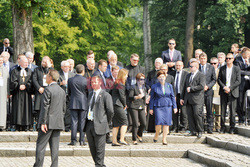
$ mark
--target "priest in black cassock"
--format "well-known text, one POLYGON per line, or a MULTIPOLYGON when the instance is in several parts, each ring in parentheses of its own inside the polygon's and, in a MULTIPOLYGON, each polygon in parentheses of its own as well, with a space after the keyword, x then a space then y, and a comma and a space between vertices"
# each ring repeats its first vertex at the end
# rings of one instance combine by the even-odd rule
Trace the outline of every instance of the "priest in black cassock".
POLYGON ((32 72, 28 67, 28 60, 24 55, 20 60, 19 65, 18 67, 14 69, 11 73, 10 84, 10 89, 12 96, 12 108, 11 119, 11 123, 14 129, 28 131, 32 122, 32 100, 31 96, 32 92, 32 72))
POLYGON ((51 68, 50 58, 48 56, 44 56, 41 63, 41 66, 38 67, 34 69, 33 75, 32 79, 35 91, 35 96, 34 111, 34 115, 36 122, 39 120, 39 115, 41 107, 41 102, 43 93, 45 89, 48 85, 46 82, 46 76, 51 68))

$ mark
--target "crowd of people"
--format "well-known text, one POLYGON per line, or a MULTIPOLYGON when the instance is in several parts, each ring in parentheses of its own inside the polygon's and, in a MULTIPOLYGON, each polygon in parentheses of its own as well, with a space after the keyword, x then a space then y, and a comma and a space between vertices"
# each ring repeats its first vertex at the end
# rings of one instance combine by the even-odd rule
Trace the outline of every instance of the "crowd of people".
MULTIPOLYGON (((159 135, 163 133, 162 144, 167 145, 167 136, 170 132, 170 126, 172 132, 189 132, 187 136, 196 136, 200 138, 205 131, 210 134, 215 132, 226 133, 226 116, 230 117, 230 134, 234 133, 237 115, 239 125, 250 119, 244 106, 245 93, 250 88, 250 49, 246 47, 240 48, 238 44, 233 44, 230 53, 219 52, 216 57, 212 57, 209 64, 207 54, 200 49, 195 50, 195 56, 189 62, 188 67, 184 69, 181 52, 175 49, 176 41, 171 38, 168 42, 169 49, 162 52, 161 57, 156 58, 154 62, 154 69, 146 74, 143 66, 139 65, 140 57, 135 53, 130 56, 130 64, 126 66, 119 62, 117 54, 111 50, 107 53, 107 60, 102 59, 96 62, 94 52, 90 50, 87 54, 86 64, 78 64, 75 68, 74 59, 69 59, 61 62, 61 69, 58 76, 54 81, 65 91, 65 111, 63 118, 64 126, 59 128, 67 132, 71 131, 71 141, 69 145, 75 146, 77 142, 76 133, 80 131, 79 145, 86 145, 84 138, 86 132, 92 155, 96 153, 95 144, 103 144, 103 139, 114 146, 129 145, 124 136, 128 132, 132 132, 132 139, 134 146, 143 141, 143 132, 156 132, 153 141, 157 142, 159 135), (94 131, 84 125, 89 123, 89 127, 94 126, 94 131), (112 129, 112 141, 109 133, 112 129)), ((59 94, 49 93, 47 89, 50 85, 47 81, 48 75, 53 78, 49 71, 55 71, 52 59, 48 56, 44 56, 39 66, 33 64, 34 54, 29 51, 18 55, 17 65, 12 62, 13 50, 9 44, 9 39, 5 38, 1 49, 0 64, 0 130, 26 131, 39 129, 39 122, 44 122, 44 115, 45 106, 56 101, 45 99, 53 99, 52 95, 61 98, 59 94)), ((63 106, 64 104, 57 104, 53 106, 63 106)))

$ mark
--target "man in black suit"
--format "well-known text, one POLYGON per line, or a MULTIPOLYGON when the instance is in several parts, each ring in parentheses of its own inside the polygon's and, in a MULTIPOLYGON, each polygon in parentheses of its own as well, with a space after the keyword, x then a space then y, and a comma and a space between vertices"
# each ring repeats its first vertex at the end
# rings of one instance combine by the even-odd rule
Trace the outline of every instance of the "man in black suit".
POLYGON ((47 144, 49 141, 51 153, 51 162, 52 160, 51 166, 56 167, 58 166, 58 157, 59 147, 60 135, 60 131, 64 129, 64 122, 63 118, 66 111, 66 96, 64 91, 58 86, 57 81, 59 77, 58 71, 54 70, 50 70, 50 71, 46 77, 46 81, 49 86, 45 88, 43 95, 43 101, 41 105, 41 111, 39 119, 39 125, 38 136, 36 144, 36 161, 34 165, 34 167, 39 167, 43 166, 44 158, 45 153, 47 144))
POLYGON ((10 45, 10 40, 7 38, 6 37, 3 41, 3 45, 4 46, 0 47, 0 53, 4 52, 8 52, 10 55, 9 61, 12 62, 13 62, 13 57, 14 53, 13 49, 10 45))
POLYGON ((38 67, 37 65, 33 64, 34 56, 35 55, 31 52, 29 51, 25 53, 26 58, 27 58, 29 63, 28 68, 29 68, 33 71, 31 72, 34 72, 34 69, 38 67))
POLYGON ((38 123, 41 108, 42 96, 43 94, 45 89, 48 85, 46 82, 46 75, 48 75, 50 69, 52 69, 51 66, 50 59, 48 56, 44 56, 41 63, 41 66, 35 68, 33 73, 32 80, 34 88, 35 94, 34 111, 35 122, 36 120, 38 123))
POLYGON ((219 52, 218 54, 217 52, 218 64, 218 68, 219 68, 225 65, 226 63, 225 64, 226 57, 225 53, 221 52, 219 52))
POLYGON ((66 102, 67 110, 65 114, 64 120, 65 126, 65 131, 68 132, 70 131, 71 121, 71 117, 69 107, 69 106, 68 87, 67 89, 68 85, 68 79, 75 76, 75 74, 69 71, 70 65, 68 61, 62 61, 61 64, 61 70, 59 72, 59 76, 60 74, 59 78, 58 83, 61 87, 66 93, 66 102))
POLYGON ((198 133, 197 137, 199 138, 202 137, 203 128, 203 124, 202 120, 203 116, 203 110, 202 110, 204 103, 204 88, 206 83, 204 74, 202 74, 199 70, 199 63, 195 60, 190 63, 190 69, 191 73, 188 74, 186 78, 184 87, 182 93, 181 91, 180 99, 181 97, 180 104, 182 105, 186 105, 188 118, 189 128, 190 132, 187 136, 195 136, 197 131, 198 133))
POLYGON ((105 149, 106 139, 106 135, 109 131, 109 122, 111 122, 114 113, 113 108, 112 98, 111 95, 104 90, 101 89, 102 79, 98 76, 93 76, 91 79, 91 86, 93 90, 89 95, 88 100, 88 113, 86 119, 87 119, 85 129, 88 141, 91 154, 96 166, 101 167, 105 166, 104 163, 105 149))
POLYGON ((75 64, 75 61, 72 59, 68 59, 67 61, 69 62, 70 66, 70 70, 69 71, 76 74, 76 69, 74 68, 75 64))
POLYGON ((69 108, 71 112, 71 143, 68 144, 71 145, 76 145, 77 139, 77 127, 79 127, 80 135, 80 140, 79 138, 80 145, 86 145, 85 142, 84 137, 85 133, 83 131, 85 124, 87 110, 88 106, 87 101, 87 96, 88 92, 87 87, 87 80, 84 76, 83 78, 85 72, 84 65, 80 64, 76 66, 76 70, 77 74, 73 77, 68 79, 68 93, 70 101, 69 108))
POLYGON ((176 113, 173 112, 172 114, 173 120, 173 131, 179 131, 177 130, 183 131, 187 130, 188 124, 188 119, 187 115, 186 106, 184 106, 180 105, 180 95, 183 90, 186 78, 186 77, 188 74, 188 72, 183 70, 184 65, 182 61, 177 61, 175 67, 176 71, 173 71, 171 74, 175 79, 174 85, 175 91, 174 90, 175 93, 177 105, 178 112, 176 113), (180 125, 179 122, 179 114, 180 116, 180 125))
POLYGON ((216 77, 215 70, 213 66, 207 63, 207 56, 205 52, 202 52, 199 57, 200 62, 200 66, 199 70, 205 75, 206 83, 205 87, 204 88, 204 102, 206 107, 206 111, 207 125, 207 133, 212 134, 213 132, 213 123, 214 125, 213 117, 212 106, 214 90, 212 89, 216 82, 216 77))
POLYGON ((219 73, 218 80, 217 80, 220 87, 219 94, 220 94, 221 112, 221 133, 225 133, 226 128, 225 125, 225 121, 227 105, 229 102, 230 114, 230 128, 229 133, 232 134, 234 133, 235 125, 235 116, 237 105, 237 99, 239 96, 239 86, 241 82, 241 72, 239 67, 234 65, 233 66, 234 57, 232 53, 228 53, 226 57, 226 65, 221 67, 219 73))
POLYGON ((107 68, 107 61, 106 61, 102 59, 100 60, 99 60, 98 64, 98 68, 92 76, 92 77, 95 76, 99 76, 102 80, 101 88, 105 90, 106 88, 106 78, 104 74, 106 72, 107 68))
POLYGON ((169 69, 168 68, 168 73, 170 73, 175 70, 175 62, 180 61, 182 61, 181 52, 177 50, 175 50, 176 42, 174 39, 170 39, 168 43, 169 49, 165 51, 162 52, 162 56, 161 56, 163 60, 163 63, 168 65, 169 69))
POLYGON ((239 89, 239 98, 237 100, 237 113, 239 120, 239 125, 241 125, 244 123, 245 117, 244 119, 245 115, 243 108, 245 91, 246 92, 247 91, 246 86, 246 81, 245 76, 249 76, 250 74, 249 68, 250 60, 249 61, 250 49, 248 48, 244 48, 241 53, 241 56, 238 56, 235 58, 234 65, 238 66, 241 70, 241 83, 239 89))
POLYGON ((88 79, 89 80, 90 80, 92 75, 93 75, 96 70, 95 69, 95 60, 93 59, 88 59, 86 62, 85 73, 84 77, 88 79))
MULTIPOLYGON (((116 55, 116 57, 117 57, 116 53, 112 50, 110 50, 109 52, 108 50, 107 56, 108 62, 108 66, 110 64, 109 59, 110 59, 110 55, 116 55)), ((123 67, 123 63, 119 61, 117 61, 116 65, 122 68, 123 67)))

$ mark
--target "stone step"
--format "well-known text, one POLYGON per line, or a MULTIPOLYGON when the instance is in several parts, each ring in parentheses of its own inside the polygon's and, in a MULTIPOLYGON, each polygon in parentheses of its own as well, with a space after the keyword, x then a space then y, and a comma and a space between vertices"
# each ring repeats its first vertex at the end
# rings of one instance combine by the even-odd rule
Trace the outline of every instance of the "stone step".
POLYGON ((250 138, 244 136, 233 134, 235 135, 224 134, 220 134, 222 135, 211 136, 207 136, 207 144, 209 144, 213 146, 213 147, 222 148, 237 152, 242 153, 248 155, 250 155, 250 138))
POLYGON ((250 166, 250 156, 224 149, 211 147, 207 147, 205 148, 199 148, 189 149, 188 152, 188 158, 200 163, 207 164, 208 166, 223 167, 228 167, 228 166, 232 167, 239 166, 243 166, 245 167, 250 166))
MULTIPOLYGON (((37 138, 37 132, 1 132, 0 135, 0 143, 3 142, 36 142, 37 138)), ((194 136, 187 137, 183 134, 177 133, 169 135, 168 135, 167 139, 169 143, 191 143, 189 144, 196 143, 206 143, 206 139, 205 136, 201 138, 198 138, 194 136)), ((71 138, 71 133, 69 132, 62 132, 60 136, 60 142, 70 142, 71 138)), ((154 133, 146 133, 144 134, 143 135, 143 142, 146 143, 153 143, 154 133)), ((131 133, 127 133, 126 136, 126 141, 132 143, 132 135, 131 133)), ((161 141, 162 139, 162 135, 160 135, 158 140, 161 141)), ((87 139, 84 140, 87 141, 87 139)), ((79 133, 78 136, 79 138, 79 133)))
MULTIPOLYGON (((189 166, 196 167, 205 167, 206 165, 199 163, 187 158, 173 158, 153 157, 105 157, 105 165, 109 167, 154 167, 152 166, 167 167, 169 166, 174 167, 191 167, 189 166)), ((94 166, 94 163, 91 156, 59 156, 59 162, 58 166, 61 167, 79 167, 88 166, 86 167, 94 166)), ((32 167, 35 161, 35 157, 1 157, 0 160, 0 165, 3 166, 10 166, 15 167, 13 166, 24 167, 32 167)), ((44 160, 44 166, 46 167, 51 165, 51 157, 47 156, 46 156, 44 160)))

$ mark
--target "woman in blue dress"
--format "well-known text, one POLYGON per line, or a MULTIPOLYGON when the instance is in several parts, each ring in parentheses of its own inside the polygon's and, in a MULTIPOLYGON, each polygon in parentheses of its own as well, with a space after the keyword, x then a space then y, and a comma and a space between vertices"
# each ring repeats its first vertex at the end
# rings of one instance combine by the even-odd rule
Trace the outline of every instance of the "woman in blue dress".
POLYGON ((152 116, 153 112, 155 115, 155 128, 156 132, 154 138, 154 142, 157 142, 158 138, 161 128, 162 125, 163 127, 163 136, 162 141, 163 145, 167 145, 167 140, 166 138, 169 132, 169 126, 171 125, 172 121, 172 111, 173 109, 175 114, 177 111, 177 107, 176 103, 173 89, 171 84, 165 82, 166 78, 165 72, 161 71, 160 70, 157 74, 157 78, 160 82, 153 85, 152 84, 150 95, 150 101, 149 105, 150 109, 149 112, 152 116))

